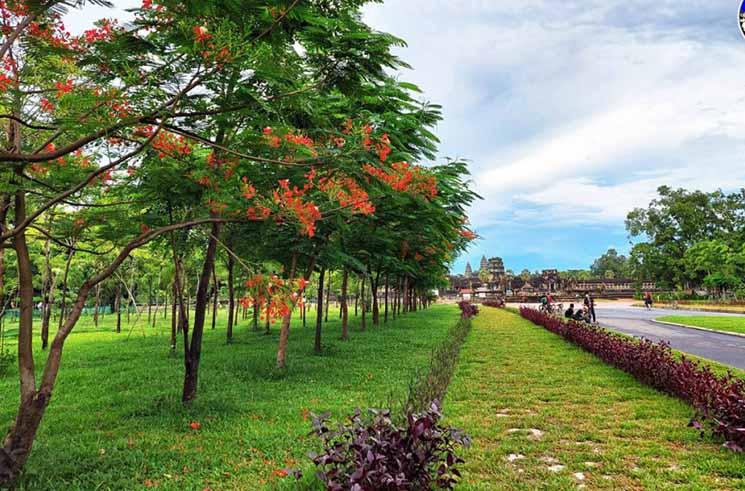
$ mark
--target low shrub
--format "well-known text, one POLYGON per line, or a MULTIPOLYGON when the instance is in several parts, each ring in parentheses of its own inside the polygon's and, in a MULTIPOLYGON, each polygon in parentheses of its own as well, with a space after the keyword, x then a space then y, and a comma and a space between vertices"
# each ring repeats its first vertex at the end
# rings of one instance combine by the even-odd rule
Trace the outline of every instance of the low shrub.
POLYGON ((473 324, 470 319, 460 319, 448 332, 444 341, 433 350, 430 364, 427 370, 416 374, 409 386, 407 397, 403 403, 403 414, 417 413, 430 407, 433 401, 443 401, 458 360, 460 350, 473 324))
POLYGON ((568 321, 542 313, 537 310, 523 307, 519 311, 523 317, 559 335, 597 356, 607 363, 627 372, 643 383, 688 402, 695 408, 696 415, 689 424, 702 432, 707 425, 714 435, 725 440, 725 445, 732 450, 741 451, 745 448, 745 380, 732 375, 718 376, 707 366, 683 356, 677 357, 667 343, 654 343, 646 339, 638 340, 615 334, 605 329, 580 322, 568 321))
POLYGON ((313 433, 323 441, 323 453, 311 456, 318 469, 317 475, 329 491, 353 490, 358 491, 385 491, 439 489, 452 489, 460 476, 458 467, 463 461, 456 454, 457 447, 471 445, 468 437, 460 431, 440 425, 441 414, 437 403, 433 403, 429 410, 416 415, 409 415, 404 426, 396 426, 388 411, 370 411, 369 417, 363 417, 359 409, 349 418, 348 424, 332 429, 328 423, 328 414, 313 418, 313 433))
POLYGON ((461 311, 461 317, 464 319, 469 319, 479 314, 479 310, 477 306, 465 300, 457 303, 461 311))
POLYGON ((497 308, 503 308, 505 307, 505 303, 503 299, 498 299, 500 300, 489 300, 481 302, 481 305, 488 307, 497 308))

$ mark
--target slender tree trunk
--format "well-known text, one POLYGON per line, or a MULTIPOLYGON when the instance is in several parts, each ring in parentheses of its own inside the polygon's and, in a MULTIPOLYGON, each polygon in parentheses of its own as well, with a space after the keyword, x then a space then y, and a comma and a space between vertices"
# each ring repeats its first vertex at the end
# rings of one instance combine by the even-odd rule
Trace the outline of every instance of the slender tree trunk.
POLYGON ((174 279, 172 283, 172 292, 171 315, 171 338, 170 342, 171 350, 175 352, 177 340, 177 327, 178 317, 177 313, 178 293, 177 288, 178 290, 177 278, 174 274, 174 279))
MULTIPOLYGON (((290 305, 288 312, 282 317, 280 332, 280 336, 277 353, 276 366, 278 369, 282 369, 286 368, 286 352, 289 338, 290 326, 294 305, 290 305)), ((297 253, 293 253, 289 275, 289 279, 294 279, 297 268, 297 253)))
POLYGON ((384 323, 388 323, 389 301, 389 275, 387 272, 385 276, 384 305, 384 323))
POLYGON ((380 316, 378 300, 378 290, 379 278, 380 272, 378 271, 373 275, 371 275, 371 281, 372 309, 372 321, 374 326, 378 326, 380 322, 380 316))
POLYGON ((328 273, 328 278, 326 282, 327 283, 326 290, 326 296, 324 308, 325 308, 324 322, 328 323, 328 316, 330 300, 330 296, 332 279, 332 273, 330 270, 328 273))
POLYGON ((354 300, 355 300, 354 305, 354 314, 356 318, 358 315, 358 307, 359 299, 360 287, 358 282, 357 292, 356 292, 354 300))
POLYGON ((325 268, 321 268, 319 275, 317 296, 318 295, 315 332, 314 347, 314 352, 318 354, 322 353, 322 346, 321 337, 322 333, 323 307, 324 284, 326 271, 325 268))
POLYGON ((62 291, 60 314, 58 326, 58 331, 62 326, 63 322, 66 316, 66 301, 68 286, 69 271, 70 269, 72 258, 74 254, 74 249, 70 248, 68 251, 68 253, 63 276, 62 291))
POLYGON ((115 295, 114 310, 115 308, 117 318, 116 323, 116 333, 121 333, 121 285, 117 280, 117 285, 115 295))
POLYGON ((228 309, 227 332, 227 342, 231 344, 233 336, 233 327, 235 311, 235 300, 234 277, 234 260, 233 255, 229 253, 227 262, 228 276, 228 309))
POLYGON ((348 282, 348 278, 349 274, 347 269, 343 269, 340 304, 342 331, 341 339, 345 341, 349 339, 348 330, 348 302, 347 298, 348 282))
POLYGON ((360 294, 361 314, 361 330, 366 330, 366 301, 365 297, 366 291, 366 278, 367 277, 363 276, 361 284, 360 294))
POLYGON ((95 296, 94 307, 93 318, 94 325, 97 329, 99 325, 100 296, 100 292, 101 288, 99 283, 95 288, 95 296))
POLYGON ((409 292, 408 277, 404 275, 402 288, 403 312, 405 315, 409 310, 409 301, 408 296, 409 292))
POLYGON ((208 291, 210 280, 210 274, 214 265, 217 246, 217 239, 220 234, 221 224, 217 222, 212 224, 211 231, 202 271, 199 280, 197 288, 194 321, 192 328, 190 348, 185 355, 185 364, 184 385, 182 395, 182 403, 187 404, 192 402, 196 396, 198 381, 198 372, 201 355, 201 346, 205 320, 206 308, 209 300, 208 291))
MULTIPOLYGON (((42 303, 41 316, 42 320, 41 331, 41 335, 42 349, 44 350, 48 347, 49 329, 49 320, 47 315, 47 311, 49 308, 50 292, 52 288, 52 274, 50 252, 50 241, 47 237, 44 247, 44 255, 45 263, 42 284, 42 303)), ((0 248, 1 253, 4 254, 4 249, 0 248)))
POLYGON ((271 322, 270 315, 270 299, 267 299, 266 303, 265 324, 265 335, 269 335, 270 333, 270 326, 271 322))
POLYGON ((152 301, 152 279, 151 276, 148 280, 148 296, 147 317, 148 325, 151 321, 151 317, 152 313, 151 309, 152 301))
POLYGON ((216 268, 213 262, 212 269, 213 297, 212 320, 211 328, 213 331, 216 327, 216 321, 218 309, 219 302, 218 291, 218 282, 216 274, 216 268))

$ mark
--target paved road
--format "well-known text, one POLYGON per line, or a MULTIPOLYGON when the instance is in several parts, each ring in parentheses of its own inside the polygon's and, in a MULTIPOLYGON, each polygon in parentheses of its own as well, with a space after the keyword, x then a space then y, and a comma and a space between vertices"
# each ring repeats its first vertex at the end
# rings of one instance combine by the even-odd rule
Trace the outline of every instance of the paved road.
POLYGON ((597 303, 596 308, 597 319, 603 327, 637 337, 642 337, 655 341, 666 341, 675 349, 745 370, 745 338, 736 336, 680 327, 668 326, 651 322, 652 319, 668 315, 685 316, 734 316, 738 314, 730 314, 674 310, 654 308, 649 310, 624 304, 597 303))
POLYGON ((673 326, 668 326, 651 322, 652 319, 668 315, 685 316, 720 316, 737 314, 728 314, 661 309, 655 308, 648 310, 636 307, 607 304, 597 304, 596 309, 598 320, 604 327, 638 337, 642 337, 655 341, 663 340, 669 342, 672 348, 698 356, 743 369, 745 369, 745 338, 741 337, 673 326))

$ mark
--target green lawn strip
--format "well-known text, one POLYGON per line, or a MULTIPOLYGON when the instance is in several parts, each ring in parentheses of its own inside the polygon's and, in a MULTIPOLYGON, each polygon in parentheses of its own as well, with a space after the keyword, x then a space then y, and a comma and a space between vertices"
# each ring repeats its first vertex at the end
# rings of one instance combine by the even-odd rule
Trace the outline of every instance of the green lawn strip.
POLYGON ((718 331, 745 334, 745 317, 731 316, 665 316, 655 319, 660 321, 705 328, 718 331))
MULTIPOLYGON (((275 475, 275 471, 297 466, 305 470, 304 487, 314 484, 314 469, 305 455, 318 444, 309 437, 311 412, 331 411, 335 419, 341 419, 358 407, 380 407, 392 398, 403 399, 415 370, 428 367, 432 349, 442 341, 459 316, 456 306, 435 306, 428 310, 410 314, 384 326, 359 330, 359 318, 352 318, 351 342, 341 342, 338 314, 332 310, 328 326, 324 328, 324 356, 314 355, 312 321, 303 329, 296 320, 291 333, 286 374, 274 371, 278 333, 275 325, 270 335, 249 331, 249 321, 242 320, 235 332, 235 343, 225 345, 224 312, 218 322, 219 330, 205 329, 198 399, 192 407, 184 408, 179 401, 184 369, 180 342, 177 356, 170 356, 168 345, 170 321, 160 320, 156 329, 135 327, 130 336, 112 333, 114 316, 106 316, 105 329, 95 330, 88 319, 67 341, 59 382, 21 482, 21 489, 47 490, 142 489, 148 483, 163 489, 226 489, 297 488, 297 483, 275 475), (188 425, 193 421, 201 422, 201 430, 192 430, 188 425)), ((0 379, 0 426, 8 428, 16 411, 18 385, 14 369, 0 379)), ((39 366, 43 356, 34 338, 36 354, 39 366)))
POLYGON ((639 383, 629 375, 608 365, 557 336, 509 312, 485 308, 475 320, 473 329, 463 348, 445 405, 448 424, 463 428, 473 437, 474 446, 465 453, 465 479, 459 489, 575 489, 582 483, 590 489, 745 489, 745 456, 726 451, 719 442, 702 438, 687 426, 693 412, 689 406, 639 383), (531 436, 530 429, 541 431, 537 436, 531 436))

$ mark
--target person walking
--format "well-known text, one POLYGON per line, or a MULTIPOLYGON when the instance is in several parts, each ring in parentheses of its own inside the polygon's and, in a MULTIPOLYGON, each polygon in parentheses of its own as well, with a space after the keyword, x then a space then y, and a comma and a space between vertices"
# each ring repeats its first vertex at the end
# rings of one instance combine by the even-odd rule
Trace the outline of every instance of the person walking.
POLYGON ((589 306, 588 308, 589 312, 589 316, 591 319, 592 323, 597 323, 595 309, 595 305, 594 298, 591 294, 589 297, 589 306))
POLYGON ((652 307, 653 301, 651 292, 647 291, 644 295, 644 304, 645 306, 649 311, 652 307))

